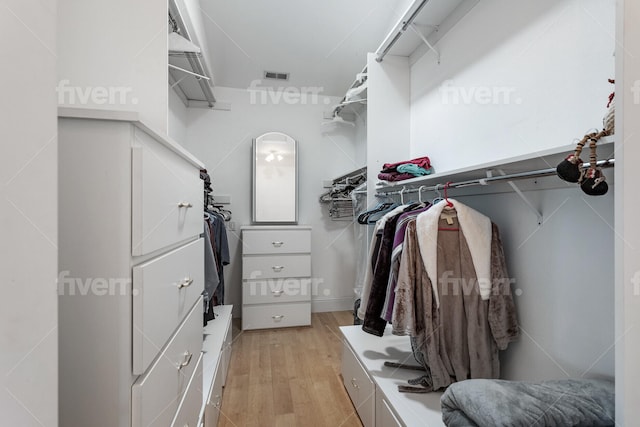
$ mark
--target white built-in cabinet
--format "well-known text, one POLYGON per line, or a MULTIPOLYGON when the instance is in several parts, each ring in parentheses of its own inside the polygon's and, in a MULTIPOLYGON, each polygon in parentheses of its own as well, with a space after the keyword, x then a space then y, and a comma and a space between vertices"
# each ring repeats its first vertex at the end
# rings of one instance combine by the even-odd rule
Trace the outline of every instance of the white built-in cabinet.
POLYGON ((390 325, 381 338, 364 332, 360 325, 340 327, 343 337, 343 349, 341 371, 345 388, 364 427, 401 427, 424 426, 435 427, 444 426, 442 419, 440 407, 441 392, 423 393, 401 393, 397 390, 398 385, 408 385, 408 380, 421 376, 425 372, 395 368, 384 366, 385 361, 414 365, 418 366, 412 354, 409 337, 392 335, 390 325))
POLYGON ((242 228, 242 274, 243 278, 242 301, 242 330, 311 325, 311 296, 312 292, 311 265, 311 226, 249 226, 242 228))
POLYGON ((198 172, 204 166, 180 146, 141 123, 136 113, 89 110, 59 109, 59 271, 59 379, 60 424, 68 427, 93 425, 131 427, 200 426, 213 380, 223 383, 229 359, 231 309, 227 306, 216 308, 218 315, 203 332, 204 240, 201 236, 203 229, 203 185, 198 172))

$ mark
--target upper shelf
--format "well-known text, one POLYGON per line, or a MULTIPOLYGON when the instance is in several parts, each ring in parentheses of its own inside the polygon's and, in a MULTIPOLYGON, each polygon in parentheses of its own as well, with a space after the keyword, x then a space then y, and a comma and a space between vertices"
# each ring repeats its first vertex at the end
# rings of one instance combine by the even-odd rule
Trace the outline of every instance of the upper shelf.
POLYGON ((384 56, 388 54, 415 58, 416 53, 422 54, 432 47, 464 16, 477 4, 479 0, 416 0, 412 3, 387 36, 376 51, 378 61, 383 60, 384 56), (425 39, 431 45, 426 47, 425 39))
MULTIPOLYGON (((476 180, 485 178, 489 175, 497 176, 503 173, 508 175, 540 170, 554 168, 571 153, 575 150, 575 143, 543 151, 485 163, 458 169, 396 182, 379 181, 376 185, 376 192, 384 192, 398 190, 402 188, 417 188, 423 186, 429 187, 450 182, 460 182, 476 180)), ((615 135, 600 139, 597 146, 598 160, 604 160, 614 158, 614 143, 615 135)), ((538 189, 542 186, 536 184, 545 179, 544 188, 559 188, 566 187, 567 183, 555 176, 547 178, 538 178, 532 183, 523 185, 523 189, 538 189)), ((463 190, 463 186, 456 189, 456 194, 474 194, 483 192, 476 187, 472 190, 463 190)), ((588 163, 589 155, 589 148, 587 143, 580 157, 588 163)), ((607 174, 607 180, 611 182, 614 174, 607 174)), ((493 188, 490 192, 499 192, 500 189, 493 188)))
MULTIPOLYGON (((193 52, 188 50, 179 52, 169 51, 169 84, 175 91, 187 107, 202 107, 213 108, 216 102, 213 92, 213 79, 201 52, 193 52)), ((199 51, 197 44, 197 39, 183 1, 175 0, 169 0, 168 16, 171 29, 185 39, 184 42, 193 46, 199 51)))

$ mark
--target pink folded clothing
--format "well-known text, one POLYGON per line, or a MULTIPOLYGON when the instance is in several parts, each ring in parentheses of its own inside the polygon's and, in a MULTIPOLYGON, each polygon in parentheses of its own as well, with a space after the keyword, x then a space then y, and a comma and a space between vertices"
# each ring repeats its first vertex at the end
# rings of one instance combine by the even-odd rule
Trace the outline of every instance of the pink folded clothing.
POLYGON ((386 181, 399 181, 417 177, 414 175, 409 173, 387 172, 380 172, 378 175, 378 179, 386 181))
POLYGON ((394 163, 386 163, 384 164, 381 172, 385 173, 390 172, 395 172, 397 167, 404 164, 411 163, 428 170, 431 166, 429 158, 425 156, 426 157, 420 157, 413 159, 405 161, 394 163))

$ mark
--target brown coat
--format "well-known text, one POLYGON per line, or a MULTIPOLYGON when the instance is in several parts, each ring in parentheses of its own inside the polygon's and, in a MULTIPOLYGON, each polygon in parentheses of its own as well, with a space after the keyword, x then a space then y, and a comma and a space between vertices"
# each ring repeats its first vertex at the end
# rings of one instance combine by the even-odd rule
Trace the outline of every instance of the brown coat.
POLYGON ((490 262, 491 289, 485 300, 481 296, 470 250, 459 220, 454 217, 452 225, 440 218, 436 254, 422 254, 416 229, 416 221, 410 222, 407 227, 397 286, 393 315, 393 333, 397 335, 411 335, 414 339, 414 352, 418 360, 424 360, 435 390, 445 387, 454 382, 474 378, 500 378, 498 350, 505 350, 508 344, 519 337, 519 329, 501 242, 497 227, 491 223, 490 262), (423 260, 424 256, 437 256, 437 269, 439 278, 434 289, 432 279, 428 276, 423 260))

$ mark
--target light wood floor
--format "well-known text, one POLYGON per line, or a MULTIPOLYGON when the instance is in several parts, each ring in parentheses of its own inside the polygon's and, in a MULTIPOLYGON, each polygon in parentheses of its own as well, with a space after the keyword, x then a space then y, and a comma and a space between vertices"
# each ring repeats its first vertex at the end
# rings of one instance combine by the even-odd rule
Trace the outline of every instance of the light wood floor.
POLYGON ((238 323, 234 323, 234 339, 229 373, 224 391, 219 426, 224 427, 312 426, 345 427, 362 425, 344 388, 340 372, 342 348, 342 338, 337 326, 353 324, 352 312, 312 313, 312 327, 305 327, 252 331, 239 331, 238 323))

